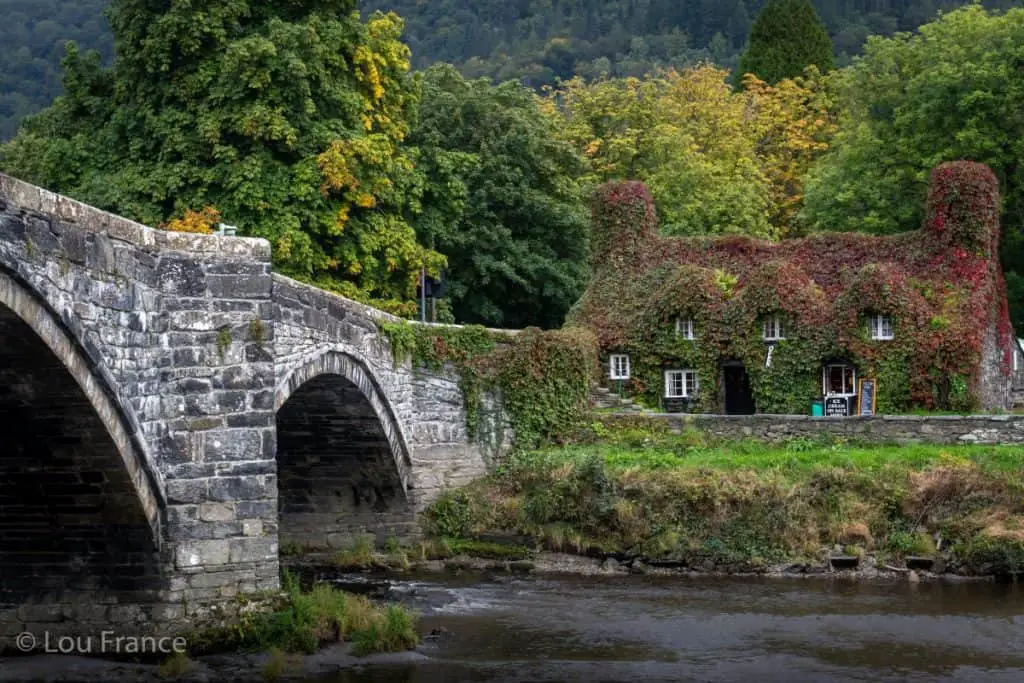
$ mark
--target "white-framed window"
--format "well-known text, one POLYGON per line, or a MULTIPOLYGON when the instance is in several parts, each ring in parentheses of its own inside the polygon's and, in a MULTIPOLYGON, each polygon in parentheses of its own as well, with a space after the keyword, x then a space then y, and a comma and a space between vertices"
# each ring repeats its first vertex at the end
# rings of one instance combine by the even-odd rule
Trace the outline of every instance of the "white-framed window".
POLYGON ((891 317, 883 315, 870 315, 868 321, 872 340, 892 340, 894 337, 891 317))
POLYGON ((691 318, 676 318, 676 334, 686 340, 695 340, 695 321, 691 318))
POLYGON ((695 370, 667 370, 665 373, 665 398, 689 398, 695 395, 699 386, 697 374, 695 370))
POLYGON ((775 341, 785 339, 785 333, 782 316, 777 314, 765 318, 763 325, 763 339, 769 341, 775 341))
POLYGON ((842 395, 851 396, 856 395, 856 372, 853 366, 845 364, 832 364, 824 366, 823 371, 823 393, 825 396, 834 395, 842 395))
POLYGON ((1017 372, 1019 367, 1020 350, 1016 349, 1013 352, 1013 372, 1017 372))
POLYGON ((630 360, 628 355, 622 354, 614 354, 610 356, 609 366, 610 372, 610 379, 615 380, 626 380, 630 379, 630 360))

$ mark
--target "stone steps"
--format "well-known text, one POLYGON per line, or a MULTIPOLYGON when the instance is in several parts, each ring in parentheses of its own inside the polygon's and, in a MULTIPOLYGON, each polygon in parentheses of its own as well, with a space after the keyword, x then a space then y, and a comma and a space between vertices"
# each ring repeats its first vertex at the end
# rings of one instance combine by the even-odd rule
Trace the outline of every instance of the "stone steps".
POLYGON ((637 403, 633 399, 626 397, 622 397, 614 393, 608 387, 595 387, 591 389, 590 398, 591 408, 605 410, 613 410, 617 412, 637 413, 650 412, 637 403))

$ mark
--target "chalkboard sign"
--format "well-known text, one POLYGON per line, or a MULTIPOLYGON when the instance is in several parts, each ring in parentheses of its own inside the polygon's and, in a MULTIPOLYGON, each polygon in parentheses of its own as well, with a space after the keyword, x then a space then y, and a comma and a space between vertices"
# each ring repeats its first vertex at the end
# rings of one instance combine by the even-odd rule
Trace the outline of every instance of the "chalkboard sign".
POLYGON ((877 383, 875 379, 861 379, 859 391, 860 402, 860 415, 865 416, 870 416, 875 414, 875 405, 876 399, 877 383))
POLYGON ((828 397, 825 402, 825 414, 827 417, 838 416, 847 416, 849 413, 849 399, 845 397, 828 397))

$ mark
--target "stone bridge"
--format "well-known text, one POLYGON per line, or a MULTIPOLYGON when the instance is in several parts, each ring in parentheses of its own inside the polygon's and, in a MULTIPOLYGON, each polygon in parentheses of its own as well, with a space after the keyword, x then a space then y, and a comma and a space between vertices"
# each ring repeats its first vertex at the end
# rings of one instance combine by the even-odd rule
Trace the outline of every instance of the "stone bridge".
POLYGON ((484 451, 468 439, 463 401, 455 375, 414 373, 408 362, 397 363, 377 323, 395 319, 382 312, 272 273, 267 241, 158 231, 0 175, 0 615, 0 636, 36 629, 91 633, 98 624, 114 624, 127 635, 172 629, 231 604, 236 594, 278 588, 281 546, 339 547, 358 533, 400 537, 415 532, 415 515, 444 488, 462 484, 486 471, 484 451))

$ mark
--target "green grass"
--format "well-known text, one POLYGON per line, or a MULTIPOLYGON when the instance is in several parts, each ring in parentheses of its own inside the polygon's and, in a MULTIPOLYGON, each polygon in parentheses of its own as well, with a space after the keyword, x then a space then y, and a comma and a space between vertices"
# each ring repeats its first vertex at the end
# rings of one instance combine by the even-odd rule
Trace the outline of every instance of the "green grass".
POLYGON ((317 584, 307 591, 302 590, 294 576, 286 571, 281 582, 287 596, 277 611, 245 615, 237 626, 209 630, 187 637, 192 655, 227 651, 246 652, 278 651, 282 653, 313 653, 326 643, 352 640, 358 654, 395 651, 415 647, 419 640, 415 629, 416 616, 398 605, 376 606, 368 598, 343 592, 327 584, 317 584))
POLYGON ((637 468, 648 470, 671 469, 713 469, 726 471, 749 470, 781 470, 796 472, 835 467, 874 471, 894 466, 903 468, 920 469, 938 464, 951 458, 968 460, 985 469, 1008 472, 1020 470, 1024 465, 1024 447, 1009 445, 992 446, 962 445, 951 446, 924 444, 918 445, 863 445, 821 442, 798 437, 786 444, 772 445, 754 439, 708 445, 693 444, 693 437, 685 435, 653 434, 647 437, 647 442, 638 444, 635 439, 608 439, 606 443, 573 445, 533 452, 523 457, 527 460, 577 462, 597 455, 612 469, 637 468))
POLYGON ((665 429, 595 425, 579 444, 515 454, 492 476, 445 495, 424 515, 427 531, 438 536, 470 538, 482 533, 507 532, 532 535, 553 550, 622 552, 652 558, 751 566, 823 556, 836 544, 860 553, 876 551, 894 559, 936 552, 930 539, 935 535, 958 547, 966 563, 983 572, 1024 562, 1024 466, 1024 448, 1015 446, 866 445, 833 440, 798 438, 776 445, 758 441, 714 442, 694 432, 673 435, 665 429))
POLYGON ((505 560, 513 560, 526 559, 532 556, 532 550, 518 545, 506 545, 495 543, 478 541, 470 539, 443 539, 443 542, 451 556, 466 555, 488 559, 505 560))
POLYGON ((338 551, 333 558, 334 563, 341 569, 366 569, 376 566, 373 540, 373 536, 360 536, 352 541, 347 547, 338 551))
POLYGON ((377 620, 365 628, 354 633, 354 654, 363 655, 381 652, 398 652, 410 649, 418 643, 418 636, 415 628, 416 622, 410 613, 395 604, 386 608, 383 620, 377 620))
POLYGON ((681 452, 654 447, 640 450, 617 446, 571 446, 534 453, 534 458, 566 462, 579 462, 593 456, 599 457, 612 469, 639 468, 647 470, 672 469, 676 470, 713 469, 727 471, 750 470, 782 470, 794 472, 836 467, 872 471, 897 466, 913 469, 921 469, 950 458, 970 460, 985 468, 1000 471, 1020 470, 1024 459, 1024 448, 1017 446, 946 446, 924 445, 860 447, 821 447, 797 451, 740 442, 731 446, 696 448, 681 452))

